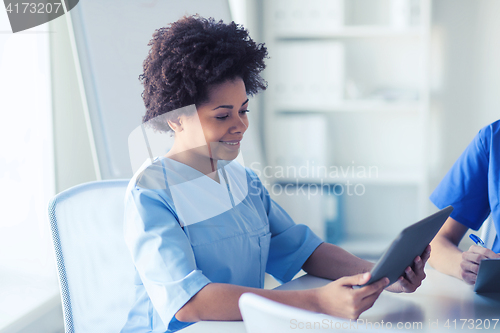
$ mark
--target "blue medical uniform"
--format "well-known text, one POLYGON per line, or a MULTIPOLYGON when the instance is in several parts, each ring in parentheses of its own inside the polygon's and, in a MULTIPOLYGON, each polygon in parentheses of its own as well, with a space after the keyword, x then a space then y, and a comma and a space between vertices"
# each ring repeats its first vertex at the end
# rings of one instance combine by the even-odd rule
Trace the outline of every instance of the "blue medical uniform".
POLYGON ((154 161, 145 163, 132 179, 128 187, 125 200, 125 238, 136 268, 136 298, 122 332, 174 332, 191 324, 178 321, 174 315, 193 296, 208 283, 213 282, 260 288, 264 287, 264 275, 267 271, 282 283, 291 280, 311 254, 323 242, 307 226, 295 224, 290 217, 277 203, 272 200, 256 174, 236 161, 225 162, 223 167, 218 168, 220 183, 184 164, 165 157, 158 157, 154 161))
POLYGON ((497 233, 492 249, 496 253, 500 252, 500 243, 498 235, 500 227, 500 120, 481 129, 452 167, 432 194, 430 199, 440 209, 452 204, 454 208, 451 217, 465 226, 477 231, 491 212, 497 233))

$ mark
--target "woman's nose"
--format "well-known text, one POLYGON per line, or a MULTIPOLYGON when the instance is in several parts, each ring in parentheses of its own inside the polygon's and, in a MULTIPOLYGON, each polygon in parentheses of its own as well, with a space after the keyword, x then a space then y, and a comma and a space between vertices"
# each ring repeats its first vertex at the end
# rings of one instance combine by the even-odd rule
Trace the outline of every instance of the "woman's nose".
POLYGON ((230 125, 232 125, 229 131, 232 133, 244 133, 248 127, 248 120, 245 115, 245 118, 242 117, 242 116, 237 116, 239 117, 235 117, 234 123, 230 125))

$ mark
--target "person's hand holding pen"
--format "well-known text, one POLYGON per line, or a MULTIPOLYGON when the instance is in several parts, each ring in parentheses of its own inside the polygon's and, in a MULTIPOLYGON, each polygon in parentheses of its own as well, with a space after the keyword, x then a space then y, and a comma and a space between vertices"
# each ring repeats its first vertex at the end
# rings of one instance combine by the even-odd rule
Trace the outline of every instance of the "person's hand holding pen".
POLYGON ((472 285, 475 284, 479 267, 481 260, 486 259, 500 259, 500 255, 487 248, 484 243, 480 238, 475 235, 471 234, 469 237, 478 245, 472 245, 467 251, 462 253, 462 260, 460 266, 462 279, 467 283, 472 285))

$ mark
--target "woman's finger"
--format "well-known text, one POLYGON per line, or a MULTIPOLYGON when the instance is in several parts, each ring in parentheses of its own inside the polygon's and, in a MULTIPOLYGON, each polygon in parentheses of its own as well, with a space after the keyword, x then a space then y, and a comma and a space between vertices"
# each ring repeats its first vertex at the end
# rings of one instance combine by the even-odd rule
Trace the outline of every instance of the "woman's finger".
POLYGON ((414 259, 413 269, 416 274, 418 275, 422 274, 424 269, 425 263, 421 258, 422 257, 418 256, 414 259))
POLYGON ((425 264, 430 257, 431 253, 431 245, 429 244, 424 251, 421 256, 420 256, 423 263, 425 266, 425 264))
POLYGON ((383 288, 377 292, 370 295, 362 299, 359 306, 360 314, 372 307, 375 302, 383 291, 383 288))
POLYGON ((412 285, 408 280, 401 276, 398 280, 399 286, 401 290, 401 291, 406 292, 414 291, 414 289, 412 289, 412 285))
POLYGON ((476 263, 469 261, 462 261, 460 265, 462 271, 467 272, 473 273, 473 274, 477 275, 478 269, 479 269, 479 265, 476 263))
POLYGON ((467 271, 462 271, 461 276, 463 281, 471 285, 475 284, 477 277, 477 275, 471 272, 467 271))
POLYGON ((472 245, 469 249, 468 251, 464 252, 465 253, 472 253, 480 255, 483 259, 486 258, 494 259, 500 257, 500 255, 487 248, 475 245, 472 245))
POLYGON ((355 290, 359 297, 363 299, 371 295, 374 295, 383 291, 383 290, 389 283, 389 278, 385 277, 369 285, 359 289, 355 290))
POLYGON ((478 253, 472 252, 467 251, 462 253, 462 261, 470 262, 472 263, 479 264, 482 260, 488 258, 482 254, 478 253))
POLYGON ((363 273, 355 275, 342 277, 339 280, 343 286, 349 287, 363 285, 368 282, 371 276, 371 275, 368 271, 367 273, 363 273))
POLYGON ((407 267, 405 270, 405 275, 407 280, 411 283, 416 283, 418 279, 415 273, 411 268, 412 267, 407 267))

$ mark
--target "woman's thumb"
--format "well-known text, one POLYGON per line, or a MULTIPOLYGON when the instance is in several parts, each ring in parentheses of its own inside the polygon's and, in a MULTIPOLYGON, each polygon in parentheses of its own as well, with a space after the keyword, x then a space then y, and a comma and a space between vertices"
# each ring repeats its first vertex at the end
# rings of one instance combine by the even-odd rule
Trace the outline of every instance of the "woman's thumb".
POLYGON ((369 281, 371 274, 368 272, 364 273, 362 273, 355 275, 346 277, 344 285, 362 285, 369 281))
POLYGON ((361 282, 358 284, 362 285, 369 281, 369 280, 371 277, 371 276, 370 272, 364 272, 366 273, 358 274, 359 278, 359 282, 361 282))

